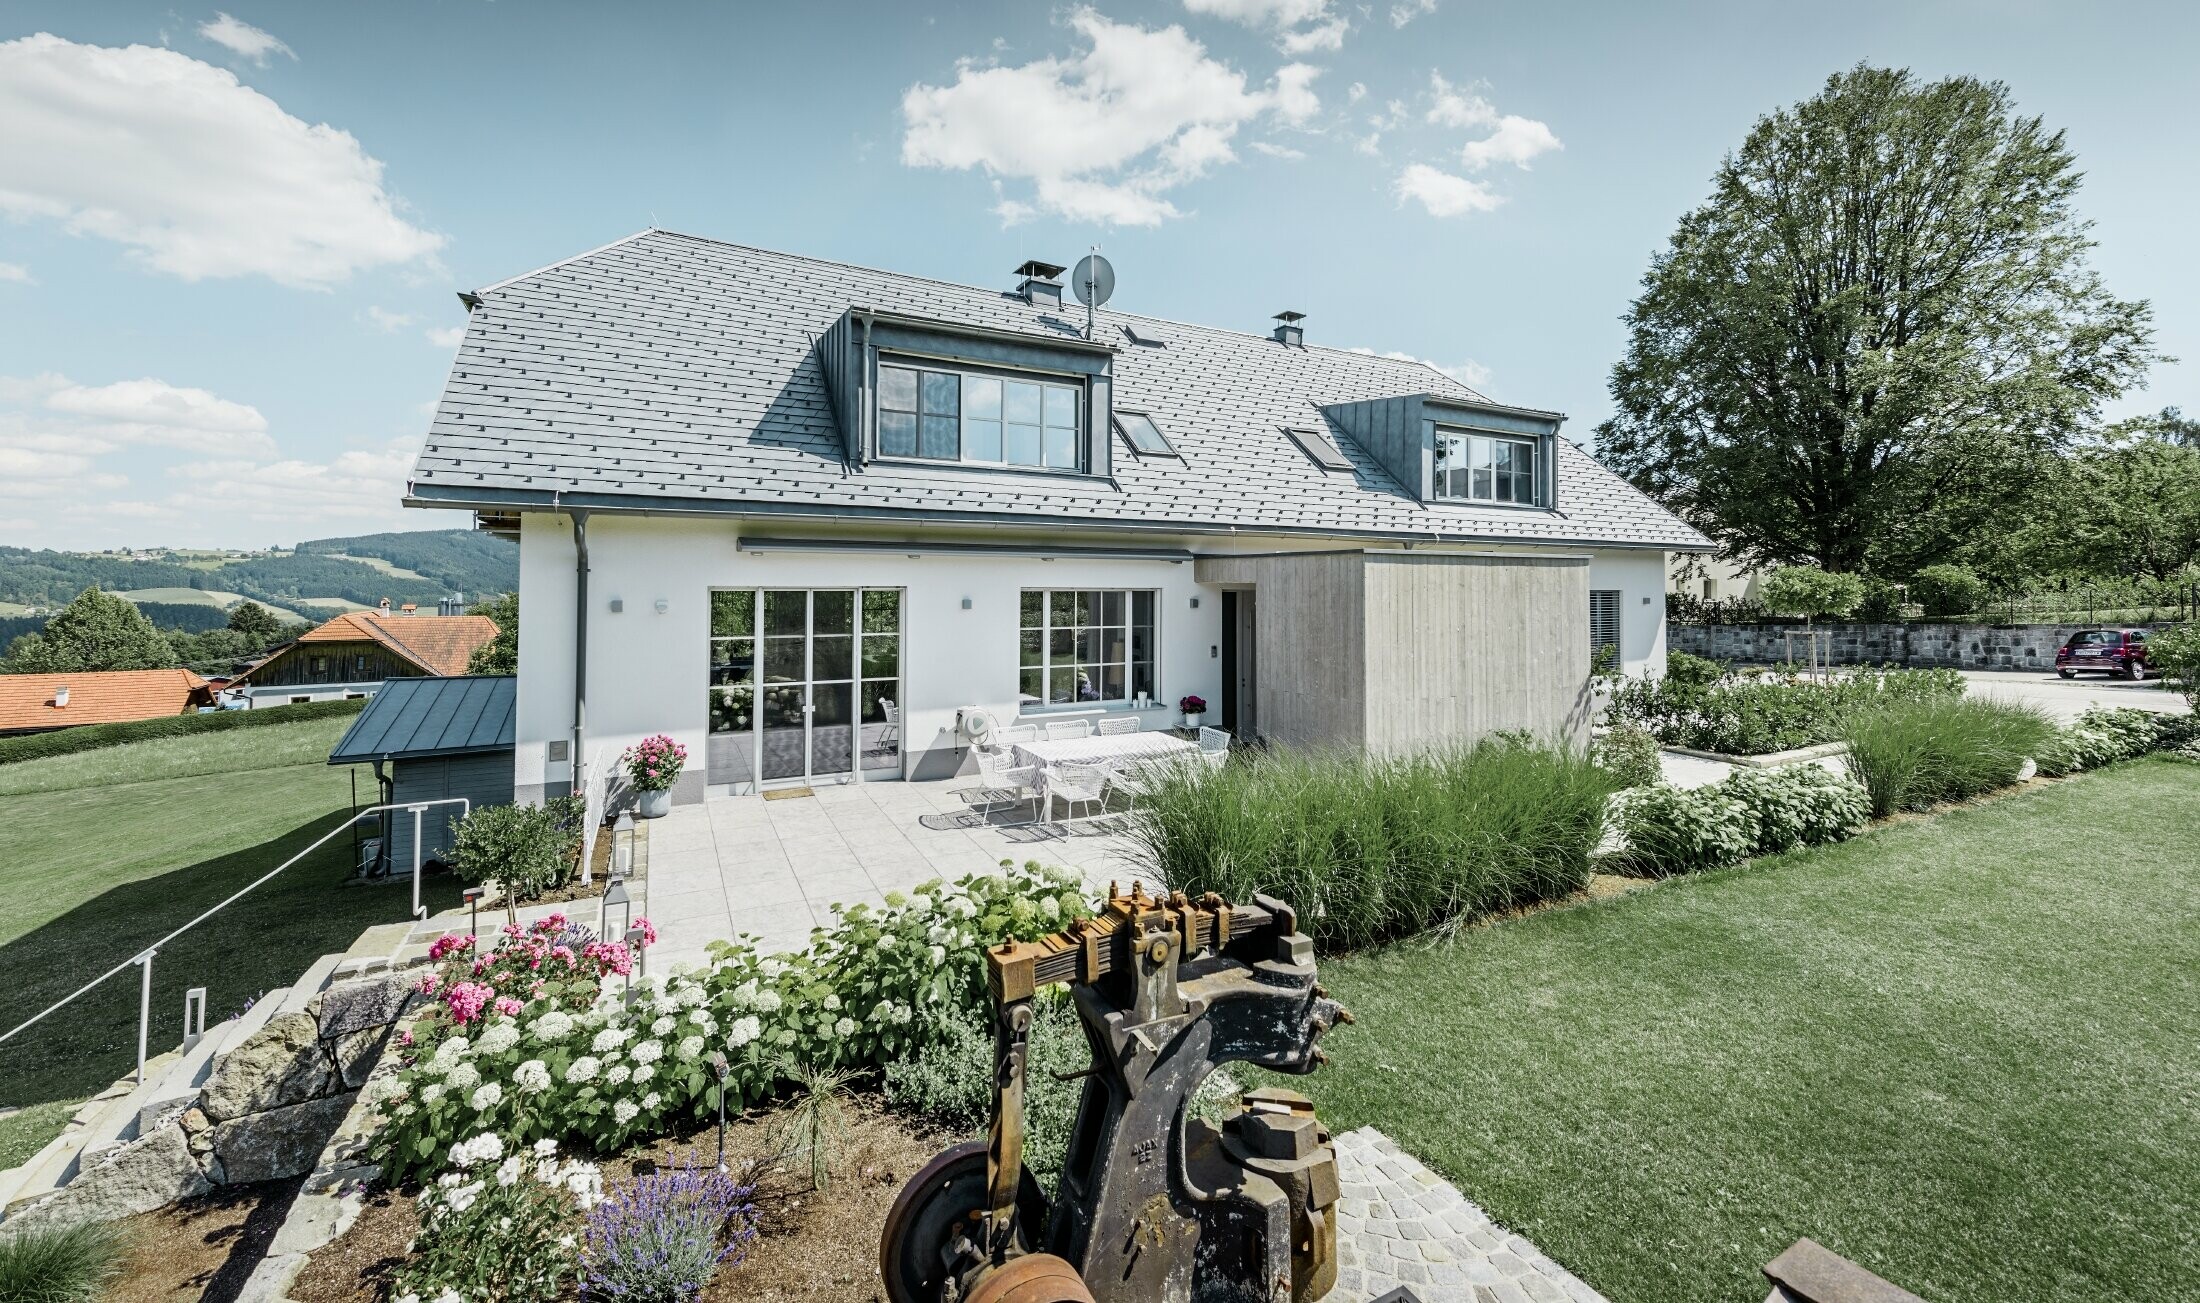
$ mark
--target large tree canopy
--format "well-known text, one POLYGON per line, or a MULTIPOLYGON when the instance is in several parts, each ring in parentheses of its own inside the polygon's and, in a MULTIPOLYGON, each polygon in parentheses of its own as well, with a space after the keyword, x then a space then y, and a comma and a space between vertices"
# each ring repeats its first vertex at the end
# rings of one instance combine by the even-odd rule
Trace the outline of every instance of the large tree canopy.
POLYGON ((22 635, 10 648, 5 668, 14 673, 128 670, 174 667, 180 662, 168 641, 129 600, 92 588, 87 589, 48 621, 42 633, 22 635))
POLYGON ((1948 554, 2029 494, 2034 466, 2064 446, 2154 360, 2149 305, 2111 297, 2088 266, 2089 229, 2072 208, 2081 177, 2061 134, 2016 113, 2004 86, 1960 77, 1922 85, 1906 71, 1861 67, 1832 77, 1818 97, 1763 118, 1717 172, 1711 199, 1685 216, 1629 312, 1630 348, 1611 376, 1617 414, 1599 428, 1599 455, 1746 560, 1903 574, 1948 554))

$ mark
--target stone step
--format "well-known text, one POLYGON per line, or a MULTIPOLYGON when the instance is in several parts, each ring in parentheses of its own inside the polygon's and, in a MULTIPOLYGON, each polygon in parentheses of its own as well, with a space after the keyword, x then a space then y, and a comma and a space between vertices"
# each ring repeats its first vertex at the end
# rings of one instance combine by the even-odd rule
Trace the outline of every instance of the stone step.
POLYGON ((388 969, 396 955, 411 941, 414 923, 409 921, 379 925, 367 929, 339 959, 336 969, 338 977, 359 976, 388 969))
POLYGON ((257 1004, 252 1012, 257 1015, 264 1006, 266 1013, 252 1030, 264 1025, 274 1017, 295 1012, 304 1012, 310 1001, 331 983, 347 953, 322 955, 305 972, 300 979, 284 992, 279 1001, 271 997, 257 1004))
MULTIPOLYGON (((124 1077, 85 1103, 72 1117, 62 1134, 12 1173, 0 1201, 0 1216, 7 1210, 50 1193, 73 1180, 90 1150, 94 1155, 136 1136, 140 1106, 150 1097, 147 1088, 137 1086, 131 1077, 124 1077)), ((147 1075, 149 1087, 181 1056, 175 1050, 148 1060, 147 1075)))

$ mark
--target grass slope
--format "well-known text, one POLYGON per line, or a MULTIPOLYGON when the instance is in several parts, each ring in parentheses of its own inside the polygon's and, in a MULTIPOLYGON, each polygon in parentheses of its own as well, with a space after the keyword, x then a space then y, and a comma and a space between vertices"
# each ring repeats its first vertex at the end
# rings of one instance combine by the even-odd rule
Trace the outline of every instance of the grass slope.
MULTIPOLYGON (((265 872, 346 818, 352 805, 351 774, 324 761, 346 718, 146 742, 10 766, 0 771, 0 860, 8 887, 0 901, 0 1031, 6 1030, 265 872)), ((171 1048, 178 1037, 184 989, 208 986, 211 1021, 226 1017, 259 993, 294 979, 315 956, 347 945, 367 926, 403 918, 410 898, 403 886, 346 888, 352 841, 345 835, 163 950, 154 965, 153 1047, 171 1048)), ((128 971, 0 1048, 0 1105, 29 1105, 83 1096, 127 1071, 134 1060, 138 983, 128 971)), ((433 907, 455 903, 456 889, 447 878, 430 882, 433 907)), ((374 801, 371 773, 361 772, 360 800, 374 801)))
POLYGON ((2127 766, 1814 850, 1475 931, 1450 946, 1410 946, 1325 962, 1324 980, 1361 1020, 1329 1038, 1334 1064, 1303 1081, 1333 1128, 1375 1124, 1458 1183, 1469 1196, 1619 1303, 1762 1299, 1757 1267, 1806 1234, 1937 1303, 2001 1300, 2163 1300, 2200 1298, 2200 872, 2200 769, 2157 760, 2127 766))

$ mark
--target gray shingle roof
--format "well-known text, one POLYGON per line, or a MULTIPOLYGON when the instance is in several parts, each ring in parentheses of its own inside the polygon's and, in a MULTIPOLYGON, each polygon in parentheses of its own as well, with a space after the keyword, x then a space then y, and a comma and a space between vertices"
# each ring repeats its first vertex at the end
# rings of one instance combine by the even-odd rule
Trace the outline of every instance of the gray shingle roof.
POLYGON ((1008 294, 652 230, 482 290, 414 474, 408 503, 485 507, 568 506, 977 520, 1312 533, 1354 537, 1385 535, 1707 548, 1703 537, 1561 439, 1558 511, 1422 504, 1320 412, 1321 404, 1420 393, 1489 401, 1426 364, 1325 347, 1287 348, 1266 337, 1101 310, 1096 337, 1121 346, 1115 362, 1115 404, 1150 413, 1183 457, 1137 459, 1116 440, 1112 480, 880 462, 859 470, 845 458, 813 342, 854 306, 1043 339, 1079 339, 1083 309, 1032 305, 1008 294), (1290 442, 1290 426, 1327 428, 1354 464, 1353 472, 1323 472, 1290 442), (1163 349, 1131 343, 1125 331, 1167 342, 1163 349))
POLYGON ((399 678, 385 681, 330 754, 330 765, 402 758, 457 755, 510 750, 514 747, 516 680, 508 675, 399 678))

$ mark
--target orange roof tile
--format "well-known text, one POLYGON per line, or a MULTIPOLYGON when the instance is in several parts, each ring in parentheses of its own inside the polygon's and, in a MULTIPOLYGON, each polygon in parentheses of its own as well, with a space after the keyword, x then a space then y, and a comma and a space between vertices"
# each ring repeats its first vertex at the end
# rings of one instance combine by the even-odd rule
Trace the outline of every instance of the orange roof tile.
POLYGON ((182 714, 199 704, 209 704, 206 680, 187 669, 180 669, 0 675, 0 732, 50 729, 79 725, 122 722, 182 714), (62 689, 66 689, 66 704, 57 704, 62 689))
POLYGON ((390 615, 372 611, 357 611, 338 616, 305 633, 297 640, 302 643, 374 641, 382 644, 432 673, 446 676, 464 674, 473 651, 494 640, 498 632, 495 622, 484 616, 390 615))

